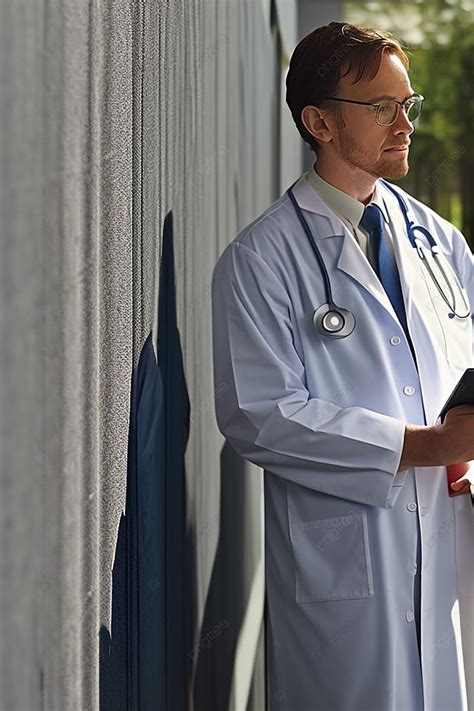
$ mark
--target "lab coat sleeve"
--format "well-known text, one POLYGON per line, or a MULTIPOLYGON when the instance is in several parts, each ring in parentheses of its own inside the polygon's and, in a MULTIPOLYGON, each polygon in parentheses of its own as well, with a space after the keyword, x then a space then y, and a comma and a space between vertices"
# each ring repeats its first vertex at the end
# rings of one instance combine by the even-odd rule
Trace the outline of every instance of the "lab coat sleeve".
POLYGON ((290 298, 287 291, 260 255, 242 243, 234 241, 224 251, 215 267, 212 282, 213 348, 216 419, 220 431, 240 455, 269 472, 314 490, 353 501, 386 508, 392 508, 409 470, 398 471, 404 440, 405 422, 362 407, 341 407, 330 401, 310 397, 304 383, 304 366, 293 344, 290 298))

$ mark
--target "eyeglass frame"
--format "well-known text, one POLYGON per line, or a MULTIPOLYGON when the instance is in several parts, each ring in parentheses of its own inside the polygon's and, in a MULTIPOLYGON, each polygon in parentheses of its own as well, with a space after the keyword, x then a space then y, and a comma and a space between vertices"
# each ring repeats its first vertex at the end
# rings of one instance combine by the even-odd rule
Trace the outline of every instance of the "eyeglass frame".
MULTIPOLYGON (((393 125, 397 120, 400 112, 400 108, 398 108, 394 119, 390 123, 382 124, 378 119, 379 112, 381 104, 380 103, 376 103, 360 101, 344 99, 337 97, 325 97, 325 100, 333 100, 341 102, 371 106, 375 107, 377 110, 375 119, 378 125, 385 126, 393 125)), ((421 99, 420 113, 418 115, 415 120, 419 119, 425 97, 419 93, 414 93, 403 102, 393 99, 386 99, 385 101, 397 104, 406 111, 405 106, 407 102, 416 97, 421 99)))

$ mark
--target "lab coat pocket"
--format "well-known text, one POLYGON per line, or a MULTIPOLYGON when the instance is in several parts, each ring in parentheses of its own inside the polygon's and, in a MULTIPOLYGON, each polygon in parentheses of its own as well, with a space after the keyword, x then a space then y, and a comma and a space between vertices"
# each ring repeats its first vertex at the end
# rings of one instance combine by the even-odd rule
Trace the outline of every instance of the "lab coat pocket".
POLYGON ((358 598, 366 598, 374 596, 372 570, 368 534, 366 511, 350 511, 347 515, 319 520, 301 521, 290 521, 290 535, 295 564, 295 590, 296 602, 301 603, 342 600, 358 598))

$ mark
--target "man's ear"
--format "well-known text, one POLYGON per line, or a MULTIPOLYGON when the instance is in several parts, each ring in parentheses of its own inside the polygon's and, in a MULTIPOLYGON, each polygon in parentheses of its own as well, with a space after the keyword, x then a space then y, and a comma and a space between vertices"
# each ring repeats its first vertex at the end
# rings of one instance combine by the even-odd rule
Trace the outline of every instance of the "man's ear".
POLYGON ((305 106, 301 112, 301 120, 306 128, 315 138, 324 143, 328 143, 332 140, 333 136, 332 128, 326 120, 327 113, 315 106, 305 106))

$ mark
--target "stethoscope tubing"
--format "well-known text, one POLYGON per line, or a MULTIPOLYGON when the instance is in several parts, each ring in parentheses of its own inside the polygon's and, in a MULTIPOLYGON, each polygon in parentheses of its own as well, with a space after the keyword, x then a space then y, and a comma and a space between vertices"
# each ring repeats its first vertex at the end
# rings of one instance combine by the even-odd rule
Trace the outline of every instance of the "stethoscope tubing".
POLYGON ((456 316, 462 320, 471 316, 470 307, 465 298, 457 276, 453 270, 453 274, 458 288, 465 306, 467 310, 466 314, 459 314, 456 310, 456 297, 444 268, 439 258, 440 250, 429 230, 421 225, 416 225, 409 217, 409 209, 402 195, 391 185, 383 179, 381 181, 398 199, 405 220, 407 235, 413 248, 415 248, 418 255, 427 269, 433 282, 443 300, 451 311, 448 317, 453 318, 456 316), (430 265, 424 253, 424 245, 418 244, 417 239, 421 242, 415 235, 415 231, 421 232, 425 236, 429 243, 431 253, 437 265, 450 292, 453 301, 453 305, 449 302, 444 291, 430 265))
POLYGON ((332 299, 332 292, 330 284, 330 280, 328 272, 321 254, 316 244, 308 224, 297 202, 292 189, 297 182, 296 180, 288 190, 288 194, 293 203, 297 214, 304 229, 320 267, 325 285, 325 291, 327 303, 331 305, 335 305, 332 299))
MULTIPOLYGON (((454 315, 462 319, 470 317, 471 313, 469 305, 466 301, 459 281, 453 269, 453 273, 467 312, 463 315, 456 312, 456 298, 445 270, 439 259, 439 248, 430 232, 426 228, 411 221, 409 217, 407 204, 401 195, 386 181, 380 180, 398 199, 405 221, 408 239, 427 269, 440 295, 450 310, 449 317, 454 319, 454 315), (453 301, 453 306, 448 300, 445 293, 432 269, 424 252, 424 248, 420 239, 415 236, 415 231, 421 232, 429 242, 431 253, 446 283, 453 301)), ((287 191, 319 264, 323 278, 327 304, 326 312, 330 311, 338 314, 341 310, 352 319, 352 326, 346 335, 352 332, 355 325, 354 317, 350 312, 337 306, 333 301, 329 275, 320 251, 317 246, 310 228, 297 202, 292 189, 298 180, 294 182, 287 191)), ((329 336, 343 337, 324 328, 317 325, 318 330, 329 336)), ((344 321, 344 316, 340 315, 344 321)), ((323 309, 322 305, 319 310, 323 309)))

